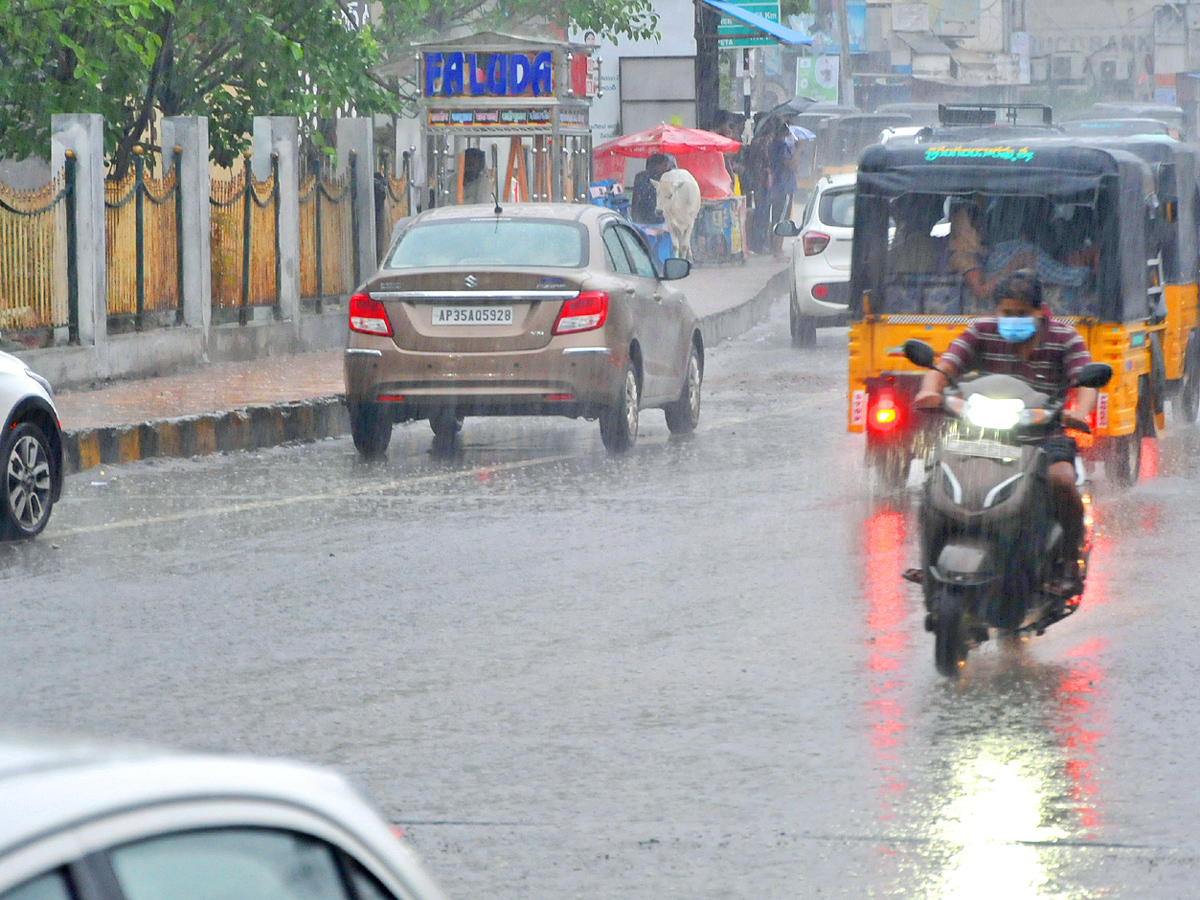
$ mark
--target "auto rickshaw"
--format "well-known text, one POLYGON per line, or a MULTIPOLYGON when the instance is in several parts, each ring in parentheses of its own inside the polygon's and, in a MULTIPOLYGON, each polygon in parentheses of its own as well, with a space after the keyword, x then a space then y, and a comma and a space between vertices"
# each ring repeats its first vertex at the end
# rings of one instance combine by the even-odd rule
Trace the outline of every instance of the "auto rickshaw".
POLYGON ((811 162, 803 161, 807 166, 799 172, 798 183, 800 187, 811 189, 822 177, 853 172, 859 156, 865 147, 877 142, 882 131, 886 129, 913 125, 912 117, 902 114, 853 114, 829 117, 818 123, 815 127, 811 162))
POLYGON ((920 338, 941 353, 969 322, 994 308, 990 290, 1006 271, 1033 266, 1041 273, 1050 312, 1078 328, 1094 360, 1111 364, 1115 375, 1098 399, 1092 433, 1080 442, 1083 456, 1104 460, 1107 473, 1123 484, 1138 478, 1142 438, 1157 435, 1150 343, 1164 292, 1159 274, 1158 208, 1153 175, 1145 160, 1116 147, 1077 146, 1052 137, 1013 141, 920 142, 871 146, 864 152, 859 169, 849 296, 848 430, 866 433, 868 463, 893 488, 906 482, 911 460, 924 455, 930 434, 910 405, 923 377, 902 354, 906 338, 920 338))
POLYGON ((1162 285, 1161 306, 1153 311, 1149 333, 1156 418, 1162 416, 1164 399, 1171 398, 1176 411, 1189 423, 1196 421, 1200 408, 1200 310, 1198 306, 1197 276, 1200 265, 1197 246, 1198 228, 1198 195, 1197 178, 1200 174, 1200 147, 1164 137, 1142 135, 1110 138, 1094 141, 1099 145, 1127 150, 1146 161, 1153 173, 1160 210, 1152 225, 1156 233, 1151 239, 1161 250, 1158 281, 1162 285))

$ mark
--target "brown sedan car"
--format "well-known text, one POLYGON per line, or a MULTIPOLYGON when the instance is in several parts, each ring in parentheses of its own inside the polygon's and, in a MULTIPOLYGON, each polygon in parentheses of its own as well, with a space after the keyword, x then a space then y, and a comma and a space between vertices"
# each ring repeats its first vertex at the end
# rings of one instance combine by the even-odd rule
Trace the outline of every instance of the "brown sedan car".
POLYGON ((662 407, 672 433, 694 431, 699 417, 704 348, 696 317, 682 293, 665 282, 686 276, 691 266, 682 259, 669 259, 658 269, 641 234, 614 212, 595 205, 519 204, 497 213, 485 205, 430 210, 412 219, 395 238, 378 272, 349 303, 349 341, 345 356, 347 394, 354 444, 363 455, 379 455, 387 448, 393 423, 427 418, 437 439, 453 440, 465 416, 552 415, 598 419, 604 444, 613 453, 628 449, 636 441, 640 408, 662 407))

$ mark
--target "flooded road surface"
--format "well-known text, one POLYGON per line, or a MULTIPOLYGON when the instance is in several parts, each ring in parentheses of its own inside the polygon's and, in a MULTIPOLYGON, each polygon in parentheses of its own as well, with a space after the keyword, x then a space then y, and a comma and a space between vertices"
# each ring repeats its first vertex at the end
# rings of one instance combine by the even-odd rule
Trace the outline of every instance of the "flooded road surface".
POLYGON ((386 461, 362 464, 346 439, 256 453, 105 468, 74 476, 45 536, 31 545, 0 547, 6 626, 0 634, 0 710, 5 726, 298 757, 335 766, 351 776, 405 832, 452 898, 689 897, 1157 898, 1190 896, 1200 868, 1200 778, 1195 760, 1200 724, 1200 430, 1174 424, 1146 462, 1149 479, 1125 492, 1096 484, 1097 546, 1082 610, 1041 637, 972 651, 961 682, 937 676, 918 589, 898 577, 916 561, 916 493, 873 497, 862 466, 862 437, 845 433, 845 330, 821 331, 815 351, 791 349, 782 304, 771 322, 709 353, 701 430, 688 440, 670 439, 660 413, 647 411, 636 451, 616 460, 603 453, 595 423, 468 420, 456 451, 433 456, 425 423, 398 427, 386 461))

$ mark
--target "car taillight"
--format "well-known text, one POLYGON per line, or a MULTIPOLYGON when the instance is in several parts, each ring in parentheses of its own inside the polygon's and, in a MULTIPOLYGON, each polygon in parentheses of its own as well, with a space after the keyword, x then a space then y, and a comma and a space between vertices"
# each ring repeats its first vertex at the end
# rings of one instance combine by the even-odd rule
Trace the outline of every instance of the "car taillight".
POLYGON ((884 391, 873 397, 868 410, 868 427, 875 432, 884 433, 893 431, 900 423, 901 409, 891 391, 884 391))
POLYGON ((350 297, 349 310, 349 329, 356 332, 386 336, 391 336, 393 332, 383 304, 366 294, 355 294, 350 297))
POLYGON ((606 320, 610 298, 606 292, 594 291, 586 291, 569 300, 565 301, 552 332, 557 335, 591 330, 601 327, 606 320))
POLYGON ((810 231, 803 236, 803 248, 805 256, 813 256, 822 253, 828 245, 831 239, 829 235, 820 232, 810 231))

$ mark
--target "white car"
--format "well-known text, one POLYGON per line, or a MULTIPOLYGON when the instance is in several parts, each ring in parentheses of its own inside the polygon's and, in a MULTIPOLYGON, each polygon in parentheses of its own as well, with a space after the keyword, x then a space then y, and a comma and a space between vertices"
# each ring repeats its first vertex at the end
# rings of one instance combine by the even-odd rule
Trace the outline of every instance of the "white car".
POLYGON ((407 900, 443 900, 444 895, 380 816, 337 775, 311 766, 273 760, 9 742, 0 748, 0 900, 407 900))
POLYGON ((817 326, 843 324, 847 314, 856 185, 856 173, 823 176, 817 183, 798 226, 790 221, 778 223, 776 234, 793 237, 789 313, 792 341, 795 346, 814 345, 817 326))
POLYGON ((0 486, 0 540, 34 537, 43 530, 61 493, 63 480, 63 446, 60 423, 49 382, 29 369, 22 360, 0 351, 0 412, 3 416, 3 431, 0 440, 0 463, 3 482, 0 486))

